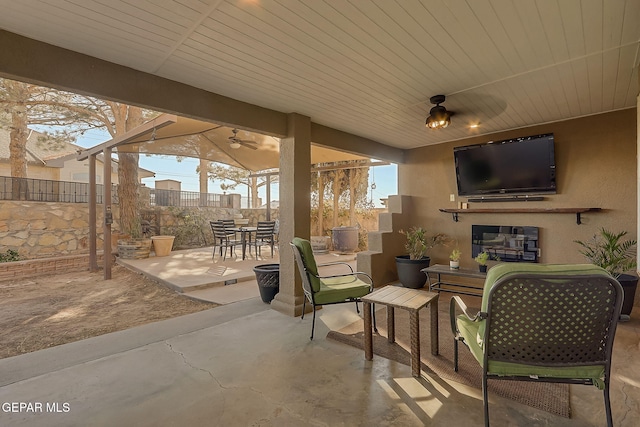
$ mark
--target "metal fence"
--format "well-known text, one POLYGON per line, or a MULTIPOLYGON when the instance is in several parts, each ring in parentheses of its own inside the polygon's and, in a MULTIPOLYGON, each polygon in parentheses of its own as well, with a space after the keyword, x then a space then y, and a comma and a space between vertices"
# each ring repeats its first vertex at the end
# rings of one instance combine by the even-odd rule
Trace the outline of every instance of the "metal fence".
MULTIPOLYGON (((0 200, 28 201, 74 203, 89 203, 89 183, 44 180, 27 178, 16 178, 0 176, 0 200)), ((210 207, 235 208, 232 195, 193 192, 157 189, 148 189, 140 192, 141 201, 144 205, 155 206, 198 207, 210 207)), ((103 203, 104 186, 99 183, 96 187, 97 193, 97 203, 103 203)), ((112 204, 118 204, 118 198, 117 185, 112 184, 112 204)))
MULTIPOLYGON (((89 199, 89 184, 85 183, 22 178, 4 177, 0 177, 0 200, 18 200, 48 202, 77 203, 88 203, 89 199)), ((104 191, 102 185, 97 185, 97 202, 102 204, 104 191)), ((117 203, 117 186, 112 184, 112 203, 117 203)))
POLYGON ((159 189, 150 189, 150 197, 149 204, 152 206, 164 206, 187 207, 210 207, 233 208, 233 198, 229 195, 171 190, 159 189))

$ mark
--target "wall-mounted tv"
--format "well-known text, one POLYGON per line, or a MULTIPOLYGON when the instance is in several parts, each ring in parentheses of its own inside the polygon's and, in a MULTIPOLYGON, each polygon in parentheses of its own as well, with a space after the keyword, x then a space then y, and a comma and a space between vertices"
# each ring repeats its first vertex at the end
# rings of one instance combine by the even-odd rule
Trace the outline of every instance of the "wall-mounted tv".
POLYGON ((554 150, 554 134, 545 134, 454 148, 454 155, 458 192, 459 196, 476 196, 508 194, 531 194, 556 193, 556 172, 554 150))

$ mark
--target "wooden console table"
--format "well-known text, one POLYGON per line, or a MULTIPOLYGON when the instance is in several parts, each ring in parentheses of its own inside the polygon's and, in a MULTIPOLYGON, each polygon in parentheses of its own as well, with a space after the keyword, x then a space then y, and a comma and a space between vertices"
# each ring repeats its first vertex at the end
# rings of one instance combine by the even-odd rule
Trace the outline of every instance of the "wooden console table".
POLYGON ((389 285, 362 297, 364 316, 364 347, 366 360, 373 360, 372 326, 371 319, 371 304, 381 304, 387 306, 387 318, 388 340, 391 343, 395 342, 395 329, 394 308, 406 309, 410 314, 411 365, 413 377, 420 377, 420 347, 419 310, 430 304, 430 314, 431 352, 434 356, 439 354, 438 341, 438 294, 421 290, 389 285))
POLYGON ((478 296, 482 296, 483 287, 479 287, 442 280, 442 276, 448 276, 481 279, 483 282, 486 277, 486 273, 482 273, 478 270, 464 269, 451 269, 449 266, 437 264, 421 270, 427 275, 430 292, 449 292, 466 295, 478 296), (437 279, 432 282, 430 274, 436 275, 437 279))

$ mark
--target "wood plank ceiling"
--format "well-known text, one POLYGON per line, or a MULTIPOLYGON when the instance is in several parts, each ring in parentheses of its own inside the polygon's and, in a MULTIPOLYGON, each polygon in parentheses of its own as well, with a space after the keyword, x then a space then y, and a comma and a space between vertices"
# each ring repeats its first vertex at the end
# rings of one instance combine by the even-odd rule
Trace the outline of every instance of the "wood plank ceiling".
POLYGON ((315 122, 401 148, 412 148, 493 132, 627 108, 636 107, 640 37, 640 0, 549 0, 527 1, 489 0, 370 0, 0 0, 0 28, 42 41, 278 111, 303 113, 315 122), (424 122, 431 106, 428 99, 435 94, 446 94, 445 108, 455 112, 450 127, 437 131, 425 129, 424 122))

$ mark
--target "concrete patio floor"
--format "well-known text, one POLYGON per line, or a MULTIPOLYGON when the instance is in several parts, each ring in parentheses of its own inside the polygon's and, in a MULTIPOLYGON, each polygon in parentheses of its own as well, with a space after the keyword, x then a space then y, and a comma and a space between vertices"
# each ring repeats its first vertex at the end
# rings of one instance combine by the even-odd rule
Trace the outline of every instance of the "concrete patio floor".
MULTIPOLYGON (((270 309, 259 297, 256 288, 254 296, 198 313, 142 326, 20 356, 0 360, 0 400, 3 404, 0 414, 0 425, 21 426, 328 426, 434 426, 483 425, 481 391, 423 373, 420 379, 412 378, 410 367, 381 357, 366 362, 362 351, 324 338, 328 331, 338 329, 360 319, 351 305, 327 306, 318 312, 315 340, 310 341, 311 316, 292 318, 270 309), (42 411, 12 412, 10 402, 42 403, 42 411)), ((619 325, 615 343, 611 397, 615 426, 636 426, 640 417, 640 362, 637 354, 640 349, 640 313, 636 308, 630 321, 619 325)), ((605 422, 602 394, 593 387, 571 386, 572 419, 563 419, 490 393, 492 426, 603 426, 605 422)), ((205 289, 231 289, 238 284, 205 289)), ((448 339, 447 330, 442 330, 441 339, 448 339)), ((175 258, 166 259, 169 265, 175 258)))
MULTIPOLYGON (((140 273, 153 280, 171 288, 190 297, 223 305, 260 296, 255 274, 253 268, 259 265, 279 263, 279 254, 276 250, 272 259, 269 247, 263 247, 260 256, 256 259, 255 254, 251 253, 243 260, 238 249, 238 257, 228 257, 224 260, 217 254, 212 260, 212 248, 199 248, 186 250, 172 251, 168 256, 160 257, 151 256, 144 259, 117 259, 118 263, 140 273)), ((346 254, 328 253, 315 256, 319 264, 338 261, 351 263, 355 269, 355 254, 346 254)))

